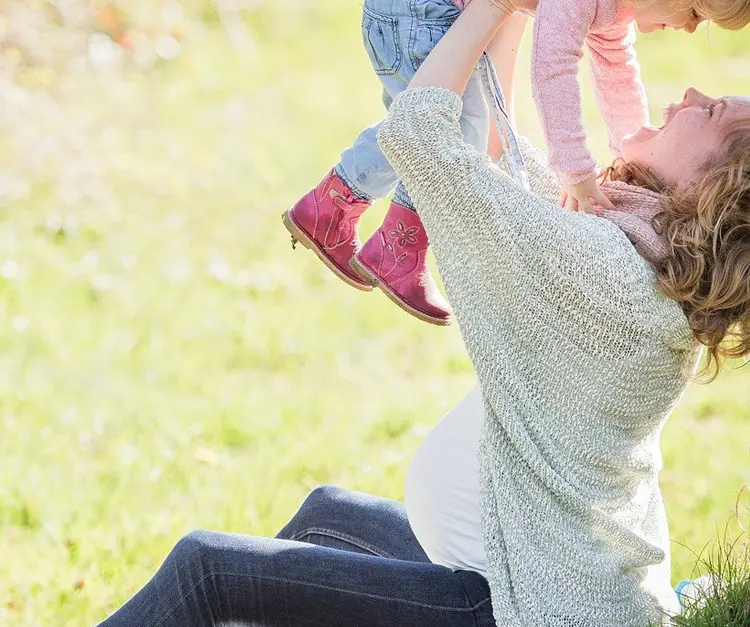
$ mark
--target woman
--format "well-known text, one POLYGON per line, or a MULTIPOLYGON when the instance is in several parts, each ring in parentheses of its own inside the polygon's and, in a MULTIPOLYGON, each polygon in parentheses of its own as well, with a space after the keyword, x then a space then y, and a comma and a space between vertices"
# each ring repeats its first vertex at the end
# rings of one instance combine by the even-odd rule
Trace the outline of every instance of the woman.
POLYGON ((317 490, 276 540, 197 531, 182 539, 150 583, 102 625, 178 627, 232 624, 295 627, 455 626, 642 627, 678 610, 670 583, 667 527, 658 484, 660 431, 696 363, 698 342, 708 347, 712 365, 726 355, 750 355, 750 98, 713 100, 692 89, 671 109, 663 129, 643 129, 623 142, 624 162, 611 170, 606 193, 618 209, 595 216, 563 212, 552 205, 559 191, 539 154, 526 146, 524 155, 532 188, 530 193, 462 141, 458 123, 462 91, 484 48, 516 7, 474 0, 423 64, 405 93, 396 98, 380 133, 380 145, 414 198, 432 241, 438 264, 481 386, 482 415, 469 398, 469 423, 450 415, 427 440, 409 476, 407 505, 415 536, 399 504, 332 489, 317 490))

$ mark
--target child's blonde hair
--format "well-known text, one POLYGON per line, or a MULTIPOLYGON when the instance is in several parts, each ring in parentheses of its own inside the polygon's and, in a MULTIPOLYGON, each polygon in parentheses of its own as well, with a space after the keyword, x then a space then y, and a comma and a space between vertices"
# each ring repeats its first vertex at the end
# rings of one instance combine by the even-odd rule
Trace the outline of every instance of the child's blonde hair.
MULTIPOLYGON (((750 23, 750 0, 669 0, 670 4, 677 9, 693 9, 701 17, 715 23, 723 29, 734 31, 740 30, 750 23)), ((646 8, 659 0, 624 0, 625 5, 638 8, 646 8)))
POLYGON ((675 0, 681 4, 689 4, 702 17, 715 23, 723 29, 735 31, 740 30, 750 23, 750 0, 675 0))

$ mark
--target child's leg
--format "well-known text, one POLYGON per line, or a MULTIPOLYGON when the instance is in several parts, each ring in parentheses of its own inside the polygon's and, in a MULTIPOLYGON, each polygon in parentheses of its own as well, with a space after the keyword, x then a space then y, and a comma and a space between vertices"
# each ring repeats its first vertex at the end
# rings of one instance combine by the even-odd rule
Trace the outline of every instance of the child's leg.
MULTIPOLYGON (((367 291, 372 289, 372 283, 358 275, 349 264, 362 245, 358 237, 358 223, 361 215, 370 205, 373 199, 383 197, 390 193, 397 181, 395 173, 377 145, 378 123, 362 131, 352 147, 343 152, 341 160, 327 176, 281 217, 294 242, 300 242, 315 253, 327 267, 348 284, 358 289, 367 291)), ((390 106, 391 95, 404 90, 414 72, 406 63, 402 52, 410 46, 411 18, 411 4, 421 0, 367 0, 362 23, 364 41, 373 66, 383 81, 386 107, 390 106)))
MULTIPOLYGON (((398 178, 377 144, 377 132, 383 122, 379 121, 361 131, 352 146, 343 151, 339 163, 335 166, 334 171, 348 186, 357 198, 370 201, 388 196, 398 182, 398 178)), ((382 99, 386 109, 390 107, 392 97, 384 86, 382 99)), ((389 80, 388 83, 399 91, 404 89, 400 82, 389 80)))
MULTIPOLYGON (((387 110, 394 97, 405 89, 416 70, 412 53, 418 41, 417 25, 419 0, 366 0, 363 7, 362 35, 364 46, 374 70, 383 85, 383 102, 387 110)), ((370 200, 387 196, 398 182, 398 178, 377 144, 377 132, 380 126, 380 121, 362 131, 351 147, 344 151, 335 171, 359 197, 370 200)), ((441 27, 447 28, 450 24, 450 17, 443 17, 441 27)), ((453 14, 457 13, 448 0, 444 0, 453 14)))
MULTIPOLYGON (((352 261, 352 266, 362 277, 378 287, 395 303, 412 315, 424 321, 439 325, 449 324, 453 316, 450 306, 440 293, 426 263, 429 240, 406 189, 398 183, 393 201, 381 227, 366 243, 352 261)), ((449 28, 459 13, 449 0, 367 0, 363 25, 365 45, 387 93, 384 99, 386 106, 406 87, 418 68, 449 28), (384 18, 373 14, 375 5, 385 5, 395 12, 400 10, 395 25, 398 49, 392 59, 385 55, 392 33, 384 27, 384 18), (388 69, 389 63, 394 59, 400 60, 392 66, 397 68, 392 74, 388 69)), ((472 77, 465 92, 461 126, 465 138, 480 151, 486 151, 489 131, 489 113, 483 93, 481 76, 477 70, 472 77)))
MULTIPOLYGON (((289 210, 281 216, 287 229, 291 233, 293 244, 299 242, 314 252, 333 273, 351 286, 364 291, 372 291, 372 284, 361 277, 351 268, 350 263, 354 255, 362 246, 358 236, 358 225, 360 217, 369 207, 373 199, 380 198, 388 195, 398 181, 395 173, 376 143, 380 122, 363 130, 352 147, 344 151, 340 161, 318 185, 304 196, 289 210)), ((393 100, 384 88, 383 101, 387 109, 393 100)))
MULTIPOLYGON (((394 97, 405 89, 416 71, 458 16, 459 12, 450 0, 366 0, 363 9, 362 31, 364 44, 374 69, 384 87, 383 101, 387 110, 394 97)), ((362 131, 353 145, 343 153, 336 171, 359 197, 369 200, 386 196, 399 181, 377 144, 376 137, 380 122, 362 131)), ((475 72, 465 92, 461 127, 467 141, 482 151, 486 151, 489 131, 489 118, 479 75, 475 72)), ((413 204, 403 186, 399 184, 394 200, 413 211, 413 204)))
MULTIPOLYGON (((372 281, 364 279, 352 270, 350 263, 361 246, 358 236, 358 223, 361 215, 370 205, 372 199, 386 196, 397 183, 397 177, 377 145, 378 123, 362 131, 352 147, 344 151, 340 163, 318 184, 283 215, 284 224, 291 234, 293 243, 299 242, 311 250, 340 278, 350 285, 362 290, 372 290, 372 281)), ((384 86, 384 104, 389 107, 393 97, 405 88, 422 60, 458 15, 458 10, 447 0, 366 0, 362 25, 364 43, 374 68, 384 86)), ((450 317, 449 306, 438 303, 437 313, 443 325, 450 317)))

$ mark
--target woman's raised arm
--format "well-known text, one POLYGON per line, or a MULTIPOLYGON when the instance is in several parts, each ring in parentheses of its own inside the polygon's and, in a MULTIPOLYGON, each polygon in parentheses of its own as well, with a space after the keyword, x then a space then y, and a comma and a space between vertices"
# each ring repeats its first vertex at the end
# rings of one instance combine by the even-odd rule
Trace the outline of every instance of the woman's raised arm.
MULTIPOLYGON (((527 15, 517 13, 504 22, 488 46, 487 52, 496 69, 505 100, 508 116, 515 126, 515 81, 517 65, 521 42, 529 19, 527 15)), ((488 152, 493 161, 497 161, 503 152, 499 131, 493 123, 490 130, 488 152)))
POLYGON ((473 0, 425 61, 409 88, 395 99, 378 134, 379 144, 408 190, 428 232, 443 281, 475 366, 496 363, 495 345, 485 341, 499 333, 508 338, 535 338, 545 330, 528 335, 529 311, 555 311, 558 318, 571 318, 571 328, 581 328, 589 342, 603 316, 615 317, 631 308, 620 304, 630 301, 639 283, 631 281, 632 276, 645 275, 645 264, 640 264, 627 239, 615 226, 592 216, 567 212, 527 190, 464 140, 459 124, 462 108, 460 93, 488 42, 508 15, 487 0, 473 0), (601 293, 618 293, 606 311, 589 309, 587 303, 599 301, 601 293), (624 285, 623 276, 630 277, 624 285))
POLYGON ((410 82, 408 89, 423 87, 444 87, 462 96, 470 77, 480 58, 501 26, 508 21, 515 11, 514 6, 508 0, 475 0, 468 5, 459 18, 438 43, 422 64, 410 82))

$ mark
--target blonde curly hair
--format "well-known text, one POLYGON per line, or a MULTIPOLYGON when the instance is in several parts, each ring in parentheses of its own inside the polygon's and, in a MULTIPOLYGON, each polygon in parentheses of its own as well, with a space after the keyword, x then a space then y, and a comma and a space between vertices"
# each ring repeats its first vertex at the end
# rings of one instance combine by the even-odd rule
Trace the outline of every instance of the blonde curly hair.
POLYGON ((707 348, 707 362, 699 374, 710 381, 716 378, 725 359, 750 358, 750 121, 729 129, 724 148, 704 165, 696 181, 686 187, 666 186, 653 172, 639 165, 618 160, 608 169, 605 178, 625 182, 652 190, 662 195, 663 211, 654 218, 654 229, 667 240, 669 252, 665 260, 655 265, 658 284, 663 293, 681 305, 697 341, 707 348))

